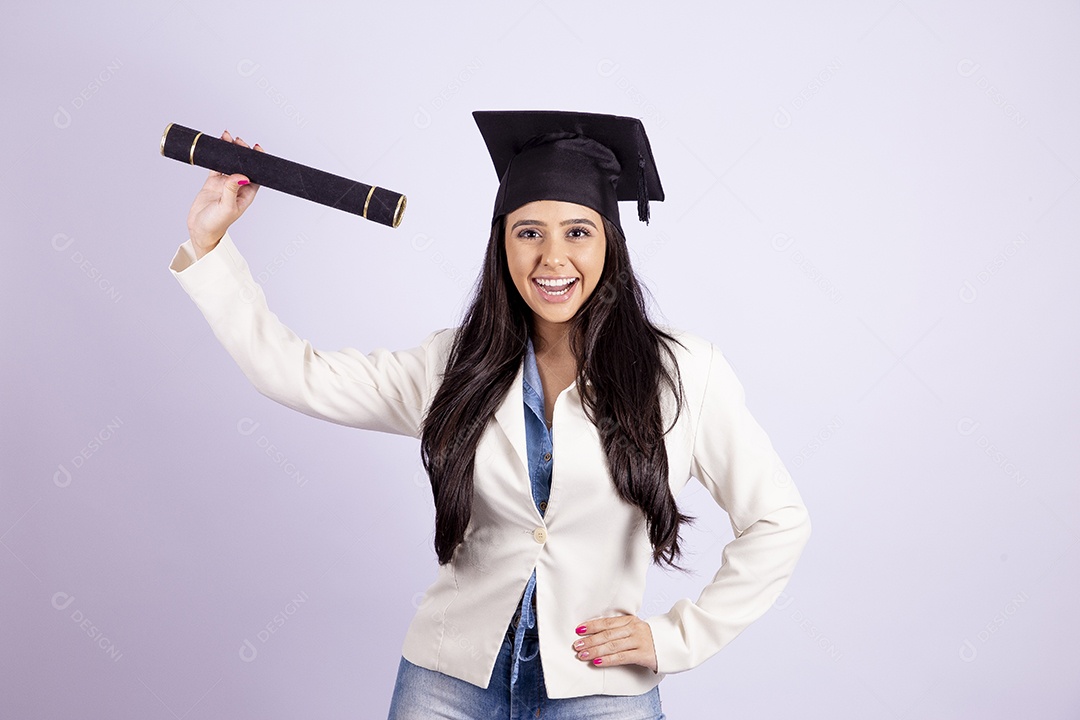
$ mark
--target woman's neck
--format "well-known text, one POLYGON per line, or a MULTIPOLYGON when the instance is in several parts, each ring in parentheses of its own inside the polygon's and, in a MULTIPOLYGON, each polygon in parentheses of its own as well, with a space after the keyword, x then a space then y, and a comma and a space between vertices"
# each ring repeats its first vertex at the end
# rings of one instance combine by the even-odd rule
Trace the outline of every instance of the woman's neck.
POLYGON ((536 356, 545 358, 549 362, 564 365, 571 361, 576 368, 576 362, 569 343, 570 330, 570 323, 549 323, 542 321, 534 321, 533 343, 536 356))
POLYGON ((533 341, 538 371, 543 388, 545 420, 550 429, 554 415, 554 404, 559 394, 575 382, 578 371, 578 363, 571 349, 569 339, 569 324, 561 324, 557 325, 537 323, 534 326, 533 341))

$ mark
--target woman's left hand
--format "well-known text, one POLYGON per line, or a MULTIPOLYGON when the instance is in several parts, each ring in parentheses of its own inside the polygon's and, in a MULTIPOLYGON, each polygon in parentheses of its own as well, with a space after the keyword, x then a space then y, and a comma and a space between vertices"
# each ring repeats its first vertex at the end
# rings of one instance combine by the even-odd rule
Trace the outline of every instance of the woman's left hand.
POLYGON ((631 664, 638 664, 657 672, 657 663, 651 628, 646 622, 634 615, 621 615, 617 616, 597 618, 584 622, 578 628, 579 639, 572 644, 578 660, 603 667, 631 664))

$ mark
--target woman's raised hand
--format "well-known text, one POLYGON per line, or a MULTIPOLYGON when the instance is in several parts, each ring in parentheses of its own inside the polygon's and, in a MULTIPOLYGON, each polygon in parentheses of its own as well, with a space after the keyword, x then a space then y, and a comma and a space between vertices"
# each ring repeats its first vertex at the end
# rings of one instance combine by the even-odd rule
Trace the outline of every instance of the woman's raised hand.
MULTIPOLYGON (((212 170, 194 201, 187 219, 188 232, 198 259, 214 248, 232 223, 236 221, 253 201, 259 185, 250 183, 248 178, 242 174, 225 175, 212 170)), ((226 129, 220 139, 246 147, 250 147, 239 137, 233 138, 226 129)), ((257 142, 253 149, 260 152, 265 152, 257 142)))

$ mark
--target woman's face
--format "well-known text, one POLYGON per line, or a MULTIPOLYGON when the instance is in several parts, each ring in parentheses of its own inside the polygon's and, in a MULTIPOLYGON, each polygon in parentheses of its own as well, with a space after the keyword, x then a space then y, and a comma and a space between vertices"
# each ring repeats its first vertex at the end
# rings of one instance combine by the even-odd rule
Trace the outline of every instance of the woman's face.
POLYGON ((507 215, 505 240, 509 271, 518 291, 533 312, 534 322, 539 325, 564 323, 572 318, 596 288, 604 265, 606 238, 601 215, 588 207, 563 201, 541 200, 526 204, 507 215))

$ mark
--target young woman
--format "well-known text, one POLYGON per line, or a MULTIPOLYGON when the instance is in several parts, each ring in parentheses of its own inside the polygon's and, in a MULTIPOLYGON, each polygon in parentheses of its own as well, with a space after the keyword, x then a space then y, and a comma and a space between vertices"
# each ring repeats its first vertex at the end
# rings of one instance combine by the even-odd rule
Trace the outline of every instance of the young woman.
MULTIPOLYGON (((811 532, 807 509, 768 438, 746 408, 743 388, 720 351, 706 340, 651 324, 620 223, 618 201, 637 199, 639 218, 648 221, 648 201, 664 199, 643 127, 633 118, 562 112, 477 112, 476 117, 501 181, 477 291, 459 327, 431 333, 417 348, 400 351, 317 351, 276 319, 227 230, 251 203, 258 189, 243 176, 211 173, 188 214, 188 235, 169 268, 205 315, 217 337, 260 392, 287 406, 330 422, 417 437, 435 497, 438 572, 406 634, 390 711, 391 718, 664 718, 657 686, 665 675, 698 667, 765 612, 787 582, 811 532), (638 617, 650 563, 678 567, 680 526, 694 519, 679 512, 675 498, 691 477, 697 478, 730 517, 735 537, 724 549, 724 562, 695 603, 684 597, 665 614, 638 617)), ((225 132, 222 139, 248 147, 225 132)))

